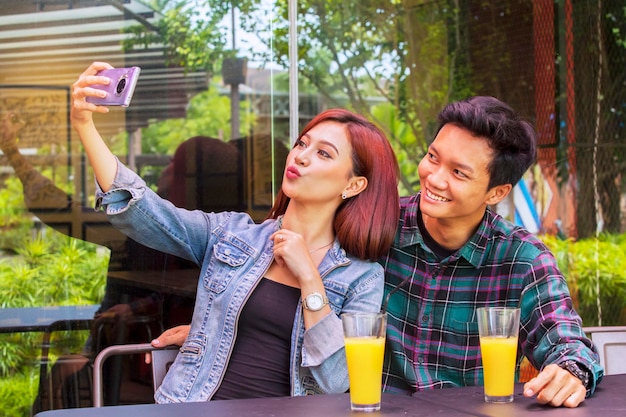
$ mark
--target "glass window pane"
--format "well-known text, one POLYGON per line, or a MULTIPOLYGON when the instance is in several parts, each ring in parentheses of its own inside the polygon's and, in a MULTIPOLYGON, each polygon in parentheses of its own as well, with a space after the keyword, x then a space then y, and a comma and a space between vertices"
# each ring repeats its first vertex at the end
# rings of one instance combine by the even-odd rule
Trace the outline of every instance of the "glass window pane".
MULTIPOLYGON (((0 393, 5 415, 19 416, 46 409, 91 405, 89 361, 108 344, 148 342, 165 329, 190 322, 200 268, 193 263, 143 246, 111 227, 104 213, 94 210, 96 189, 91 168, 69 123, 71 85, 93 61, 105 61, 116 67, 141 67, 140 76, 129 107, 111 107, 109 114, 93 116, 98 130, 120 160, 143 177, 150 188, 179 207, 209 211, 235 210, 248 212, 255 221, 262 221, 269 211, 282 176, 282 169, 289 144, 287 86, 285 81, 286 67, 273 59, 271 27, 255 27, 255 23, 279 18, 274 2, 253 2, 233 8, 229 2, 198 1, 176 2, 152 2, 132 0, 112 3, 88 0, 69 2, 50 1, 17 2, 0 0, 0 107, 3 125, 0 160, 1 233, 0 292, 0 341, 5 348, 0 353, 0 393), (183 35, 177 25, 188 26, 190 36, 183 35)), ((139 355, 121 360, 111 359, 105 365, 105 404, 153 402, 150 369, 139 355)))

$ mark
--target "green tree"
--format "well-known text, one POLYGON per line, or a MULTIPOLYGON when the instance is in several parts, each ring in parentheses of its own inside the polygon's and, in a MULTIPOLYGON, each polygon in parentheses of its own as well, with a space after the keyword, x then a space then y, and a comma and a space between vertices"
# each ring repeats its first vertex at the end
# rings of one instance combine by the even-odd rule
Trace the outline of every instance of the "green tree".
MULTIPOLYGON (((468 95, 467 71, 455 68, 464 65, 455 50, 463 46, 448 39, 460 39, 458 13, 445 2, 386 1, 368 0, 351 3, 323 0, 298 1, 298 73, 304 90, 316 92, 329 106, 348 107, 379 123, 389 136, 401 162, 402 184, 407 192, 413 192, 418 183, 414 171, 434 133, 436 115, 442 106, 452 98, 468 95), (383 102, 391 105, 383 111, 377 105, 383 102)), ((269 11, 267 2, 256 0, 234 0, 230 3, 214 0, 187 2, 161 0, 152 4, 164 13, 158 32, 163 43, 177 45, 166 49, 175 63, 191 68, 214 69, 203 64, 197 58, 211 41, 211 63, 235 52, 224 50, 223 38, 208 36, 207 28, 214 28, 235 7, 240 11, 242 28, 247 32, 256 34, 269 48, 249 51, 250 56, 268 63, 272 61, 288 67, 288 2, 275 2, 269 11), (201 46, 191 41, 196 31, 205 43, 201 46)), ((147 38, 143 30, 136 33, 135 43, 147 38)))
MULTIPOLYGON (((230 121, 230 98, 220 94, 217 85, 217 79, 214 79, 212 86, 207 90, 191 98, 185 118, 170 119, 154 123, 142 129, 142 149, 144 153, 150 153, 172 155, 180 143, 193 136, 206 136, 216 138, 231 138, 229 119, 230 121)), ((245 136, 250 134, 255 118, 249 108, 251 103, 243 100, 240 104, 240 129, 239 136, 245 136)))
MULTIPOLYGON (((576 135, 576 179, 579 183, 577 190, 577 224, 580 238, 593 236, 599 231, 618 233, 624 229, 623 211, 620 207, 620 202, 626 189, 626 156, 624 144, 626 140, 626 91, 623 87, 626 82, 626 9, 622 0, 609 0, 601 2, 575 2, 573 8, 574 20, 578 25, 574 35, 579 48, 575 50, 576 70, 576 87, 575 91, 577 116, 575 129, 576 135)), ((559 164, 566 165, 566 159, 559 164)))
POLYGON ((220 23, 230 10, 230 3, 221 1, 157 0, 151 0, 146 3, 162 15, 156 26, 144 25, 138 25, 127 27, 126 32, 135 35, 124 40, 123 47, 125 51, 157 44, 163 45, 166 58, 169 65, 181 67, 191 70, 205 70, 211 75, 223 56, 226 39, 223 27, 220 23))
MULTIPOLYGON (((298 74, 310 84, 332 105, 347 106, 379 123, 389 136, 401 165, 403 189, 412 193, 418 185, 416 167, 434 134, 436 115, 443 105, 454 95, 450 81, 454 57, 443 45, 448 45, 448 29, 451 13, 442 2, 419 2, 393 1, 383 2, 372 0, 349 3, 337 1, 311 0, 298 3, 298 74), (389 104, 383 112, 377 104, 381 102, 389 104)), ((281 2, 278 6, 280 18, 274 24, 274 41, 278 62, 284 65, 288 65, 287 20, 287 6, 281 2)))

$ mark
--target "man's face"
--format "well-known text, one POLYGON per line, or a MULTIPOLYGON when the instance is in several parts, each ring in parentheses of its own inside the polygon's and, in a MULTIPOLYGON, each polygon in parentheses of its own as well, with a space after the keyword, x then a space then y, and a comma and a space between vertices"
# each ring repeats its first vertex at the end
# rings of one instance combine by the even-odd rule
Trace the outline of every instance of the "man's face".
POLYGON ((428 150, 418 167, 422 191, 420 203, 420 208, 423 214, 443 222, 460 222, 469 226, 475 226, 482 219, 487 204, 493 204, 494 189, 487 190, 490 178, 487 167, 493 157, 493 152, 485 139, 473 136, 467 131, 451 124, 447 124, 440 131, 428 150))

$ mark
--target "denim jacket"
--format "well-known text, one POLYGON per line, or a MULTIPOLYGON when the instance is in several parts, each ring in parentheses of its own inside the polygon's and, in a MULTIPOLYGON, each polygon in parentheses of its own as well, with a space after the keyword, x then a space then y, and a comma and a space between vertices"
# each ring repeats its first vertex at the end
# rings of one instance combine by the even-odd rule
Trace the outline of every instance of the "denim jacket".
MULTIPOLYGON (((158 403, 210 400, 218 388, 224 375, 236 339, 238 318, 246 301, 273 261, 273 243, 268 237, 280 227, 276 220, 267 220, 257 225, 247 214, 234 212, 208 213, 178 208, 149 189, 141 178, 118 161, 118 172, 110 190, 104 194, 98 187, 96 194, 96 208, 103 208, 114 226, 133 239, 143 244, 195 262, 201 269, 190 333, 155 396, 158 403)), ((340 313, 360 311, 378 312, 382 303, 384 275, 382 267, 378 263, 360 260, 346 253, 336 240, 318 267, 333 313, 305 331, 300 299, 295 315, 291 339, 290 370, 291 396, 322 393, 344 393, 349 387, 340 313)))

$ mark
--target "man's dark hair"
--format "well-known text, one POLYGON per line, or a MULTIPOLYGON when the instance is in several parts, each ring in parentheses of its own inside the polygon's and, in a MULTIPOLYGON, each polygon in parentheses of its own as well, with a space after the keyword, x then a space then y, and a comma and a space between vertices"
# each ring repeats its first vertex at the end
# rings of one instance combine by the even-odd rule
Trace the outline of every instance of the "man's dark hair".
POLYGON ((494 156, 488 167, 490 179, 488 188, 504 184, 510 184, 515 185, 530 166, 536 161, 536 135, 533 126, 514 111, 505 103, 493 97, 485 96, 476 96, 449 104, 438 114, 439 130, 447 123, 453 124, 469 132, 474 136, 486 139, 490 147, 494 152, 494 156))

